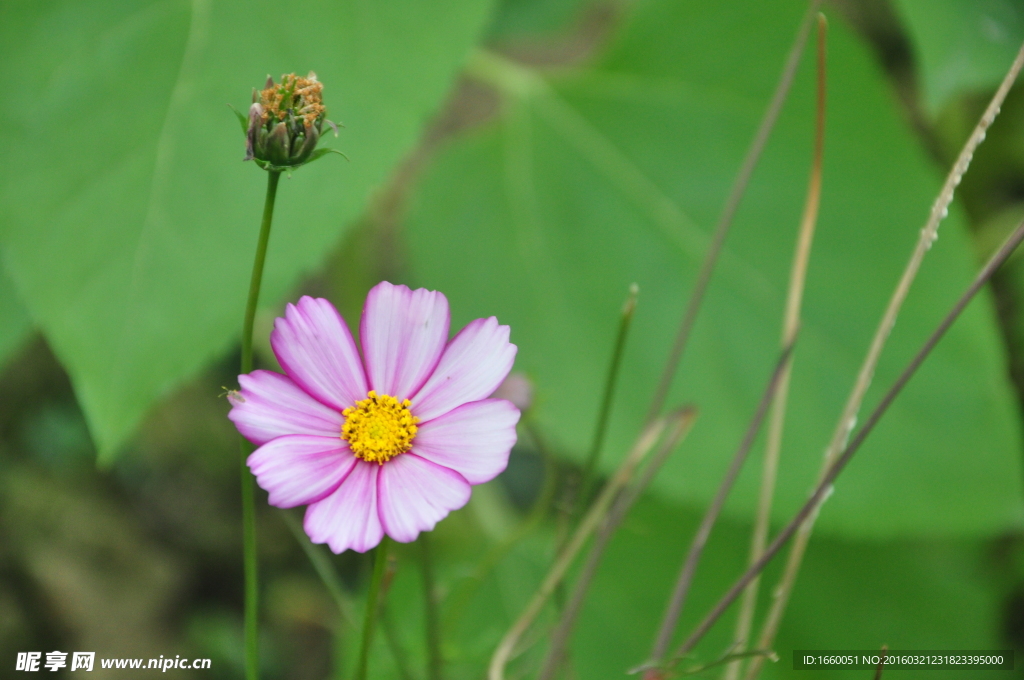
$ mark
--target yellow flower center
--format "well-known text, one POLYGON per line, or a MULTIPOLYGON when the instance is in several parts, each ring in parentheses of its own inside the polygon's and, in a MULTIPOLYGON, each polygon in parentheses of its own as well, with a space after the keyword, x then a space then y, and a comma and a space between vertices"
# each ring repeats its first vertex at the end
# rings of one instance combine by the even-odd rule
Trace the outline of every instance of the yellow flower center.
POLYGON ((367 398, 356 402, 356 406, 347 408, 343 412, 345 420, 341 430, 341 437, 347 441, 351 450, 355 456, 369 462, 376 462, 381 465, 392 458, 409 450, 418 429, 416 425, 420 420, 410 412, 411 402, 407 399, 401 402, 389 395, 379 395, 374 391, 370 391, 367 398))

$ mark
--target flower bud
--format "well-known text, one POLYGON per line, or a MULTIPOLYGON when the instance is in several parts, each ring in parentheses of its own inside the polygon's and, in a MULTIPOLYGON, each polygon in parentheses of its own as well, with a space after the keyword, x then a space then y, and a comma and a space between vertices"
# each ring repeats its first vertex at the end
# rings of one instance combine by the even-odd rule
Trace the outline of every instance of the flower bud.
POLYGON ((244 160, 253 160, 255 157, 255 149, 258 143, 264 112, 262 107, 258 102, 254 102, 250 107, 248 119, 248 126, 246 130, 246 155, 244 160))
POLYGON ((291 141, 287 125, 283 122, 275 124, 266 140, 265 145, 263 150, 265 159, 275 166, 285 166, 290 165, 290 149, 291 141))
POLYGON ((315 151, 325 122, 337 133, 337 126, 326 118, 326 110, 322 102, 322 85, 317 79, 315 73, 311 72, 307 77, 299 77, 294 74, 285 74, 278 84, 269 76, 263 91, 254 91, 246 128, 246 160, 254 160, 262 169, 278 172, 292 170, 331 151, 326 149, 315 151))
POLYGON ((533 384, 523 373, 515 372, 508 375, 491 396, 491 398, 508 400, 513 403, 516 407, 522 411, 526 411, 532 403, 533 395, 533 384))

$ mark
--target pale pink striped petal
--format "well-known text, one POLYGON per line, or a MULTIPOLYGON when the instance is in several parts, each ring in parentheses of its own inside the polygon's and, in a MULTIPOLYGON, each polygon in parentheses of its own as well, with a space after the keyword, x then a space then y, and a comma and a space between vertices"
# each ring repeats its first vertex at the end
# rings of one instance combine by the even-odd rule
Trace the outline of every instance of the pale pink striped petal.
POLYGON ((350 474, 336 490, 325 498, 309 506, 305 515, 304 528, 313 543, 327 543, 333 552, 340 553, 348 549, 364 552, 378 545, 383 536, 383 531, 378 514, 377 486, 380 465, 357 459, 350 474))
POLYGON ((324 498, 338 487, 352 470, 356 459, 344 441, 337 436, 329 437, 302 435, 288 435, 278 437, 263 445, 247 458, 247 463, 260 487, 269 492, 269 504, 277 507, 287 508, 314 503, 324 498))
POLYGON ((287 304, 285 318, 277 318, 271 337, 271 345, 283 369, 304 390, 323 403, 340 411, 366 397, 367 387, 364 371, 350 331, 340 315, 330 302, 324 299, 303 296, 297 305, 287 304))
POLYGON ((499 325, 495 317, 474 320, 457 334, 448 345, 435 370, 421 390, 412 398, 413 412, 422 422, 427 422, 465 403, 481 400, 491 395, 504 379, 512 367, 518 347, 508 342, 510 327, 499 325))
POLYGON ((434 464, 411 453, 406 453, 398 456, 383 465, 378 479, 380 519, 386 533, 398 542, 411 542, 423 531, 429 531, 451 511, 463 507, 470 498, 471 488, 468 482, 458 473, 448 468, 434 464))
POLYGON ((411 397, 425 382, 437 364, 448 337, 450 319, 447 299, 439 292, 420 289, 413 291, 406 287, 383 282, 373 288, 368 294, 360 326, 360 335, 369 387, 379 393, 391 395, 401 400, 411 397))
POLYGON ((412 452, 427 460, 460 473, 471 484, 479 484, 491 480, 506 468, 510 451, 516 440, 516 424, 520 417, 520 412, 511 402, 499 399, 489 399, 465 404, 421 426, 413 442, 412 452))
POLYGON ((250 374, 239 376, 240 390, 227 396, 233 407, 228 415, 242 435, 258 446, 282 435, 304 434, 332 437, 339 437, 343 419, 340 412, 325 405, 313 398, 286 376, 266 370, 257 370, 250 374))

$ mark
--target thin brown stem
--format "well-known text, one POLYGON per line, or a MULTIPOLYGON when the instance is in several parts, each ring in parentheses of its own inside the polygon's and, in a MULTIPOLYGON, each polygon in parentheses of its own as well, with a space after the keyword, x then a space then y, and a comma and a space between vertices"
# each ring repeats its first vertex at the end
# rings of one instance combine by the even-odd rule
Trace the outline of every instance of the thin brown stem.
POLYGON ((710 244, 686 307, 674 343, 650 405, 646 421, 650 422, 661 412, 686 347, 720 254, 743 196, 789 93, 816 14, 821 0, 811 0, 806 14, 800 26, 772 98, 736 177, 716 227, 710 244))
MULTIPOLYGON (((782 327, 782 347, 790 345, 795 339, 800 320, 800 313, 808 263, 819 210, 822 181, 827 85, 826 41, 827 35, 827 21, 819 12, 817 26, 817 85, 816 118, 814 149, 806 199, 790 273, 790 279, 782 327)), ((762 554, 767 541, 783 435, 792 364, 791 360, 786 363, 772 407, 768 427, 759 498, 751 540, 749 563, 754 563, 762 554)), ((751 630, 758 596, 759 578, 755 578, 744 592, 734 634, 735 652, 742 653, 746 648, 751 630)), ((726 666, 725 680, 737 680, 745 659, 740 658, 726 666)))
POLYGON ((667 418, 659 418, 646 426, 632 448, 585 515, 569 541, 561 551, 541 585, 517 620, 501 640, 492 657, 488 672, 488 680, 503 680, 505 667, 520 639, 530 626, 565 575, 579 551, 606 515, 613 500, 632 478, 638 466, 659 440, 667 422, 679 416, 671 416, 667 418))
POLYGON ((928 339, 870 415, 860 430, 828 468, 808 500, 765 550, 764 554, 742 575, 696 627, 689 637, 674 651, 672 665, 691 651, 744 589, 764 568, 793 536, 809 517, 817 513, 821 504, 831 492, 833 483, 863 443, 892 403, 949 328, 956 320, 967 305, 1015 249, 1024 239, 1024 222, 1022 222, 988 262, 962 296, 928 339))
POLYGON ((874 680, 881 680, 883 672, 887 657, 887 653, 888 649, 884 644, 881 649, 881 658, 876 668, 876 671, 874 676, 874 680))
POLYGON ((528 419, 524 428, 531 437, 544 462, 544 479, 541 490, 529 513, 522 523, 488 551, 479 563, 473 573, 448 599, 451 603, 442 622, 445 629, 452 630, 457 629, 463 613, 479 587, 510 550, 539 527, 544 518, 549 515, 558 486, 558 470, 554 457, 537 428, 528 419))
MULTIPOLYGON (((921 231, 919 239, 881 320, 843 411, 838 421, 823 462, 822 473, 835 461, 853 429, 863 398, 871 383, 879 358, 925 255, 937 237, 938 226, 946 216, 956 188, 967 171, 974 154, 999 112, 1000 108, 1024 63, 1024 43, 1014 61, 981 118, 969 137, 949 173, 933 205, 928 219, 921 231)), ((810 513, 805 526, 801 527, 787 560, 782 577, 774 591, 774 599, 758 638, 757 647, 763 649, 771 647, 783 616, 813 529, 816 513, 810 513)), ((756 658, 751 661, 745 676, 747 680, 755 679, 764 661, 756 658)))
POLYGON ((785 367, 788 363, 793 347, 792 342, 780 354, 754 415, 711 504, 708 508, 693 539, 681 569, 653 645, 650 657, 653 663, 662 660, 669 647, 686 600, 696 569, 712 530, 734 484, 740 473, 778 387, 785 367))
POLYGON ((629 510, 648 487, 663 464, 689 431, 690 424, 696 416, 696 408, 681 411, 670 433, 653 456, 636 483, 625 489, 616 498, 608 517, 597 536, 557 627, 551 636, 552 643, 538 680, 550 680, 555 677, 564 658, 568 642, 582 606, 608 544, 629 510))

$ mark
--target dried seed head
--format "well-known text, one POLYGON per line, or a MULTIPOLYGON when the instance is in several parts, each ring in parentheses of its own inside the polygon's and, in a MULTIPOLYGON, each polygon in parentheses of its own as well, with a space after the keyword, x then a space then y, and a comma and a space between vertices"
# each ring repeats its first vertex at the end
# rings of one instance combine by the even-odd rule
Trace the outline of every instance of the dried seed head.
POLYGON ((314 154, 325 121, 332 129, 337 129, 333 122, 326 120, 326 111, 322 99, 323 84, 318 81, 315 73, 311 72, 305 77, 285 73, 278 84, 269 75, 265 87, 261 90, 253 92, 253 103, 250 108, 246 133, 246 160, 255 160, 263 169, 277 171, 292 170, 320 156, 314 154))

